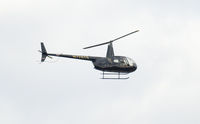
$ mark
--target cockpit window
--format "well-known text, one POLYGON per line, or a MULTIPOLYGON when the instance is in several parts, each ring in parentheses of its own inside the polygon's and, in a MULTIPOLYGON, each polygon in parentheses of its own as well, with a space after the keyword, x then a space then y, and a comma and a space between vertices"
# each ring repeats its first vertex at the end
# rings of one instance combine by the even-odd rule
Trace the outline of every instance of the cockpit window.
POLYGON ((114 63, 119 63, 119 60, 118 59, 114 59, 114 63))
POLYGON ((124 59, 120 58, 120 63, 124 63, 123 64, 125 63, 124 59))
POLYGON ((134 61, 130 58, 127 57, 128 62, 130 66, 133 66, 134 65, 134 61))

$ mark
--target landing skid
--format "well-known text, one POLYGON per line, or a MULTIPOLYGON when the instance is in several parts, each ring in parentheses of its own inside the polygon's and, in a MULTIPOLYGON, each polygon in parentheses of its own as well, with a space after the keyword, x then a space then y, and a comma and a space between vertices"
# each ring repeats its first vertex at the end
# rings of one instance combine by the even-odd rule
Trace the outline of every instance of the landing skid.
POLYGON ((106 79, 119 80, 125 80, 130 78, 128 77, 124 78, 99 78, 102 79, 106 79))
POLYGON ((114 73, 106 73, 103 71, 104 72, 100 74, 102 74, 102 78, 100 79, 120 79, 125 80, 130 78, 128 77, 121 77, 121 75, 127 75, 129 73, 122 73, 118 72, 114 73), (109 75, 112 76, 115 75, 113 76, 117 75, 117 77, 105 77, 105 75, 109 75))

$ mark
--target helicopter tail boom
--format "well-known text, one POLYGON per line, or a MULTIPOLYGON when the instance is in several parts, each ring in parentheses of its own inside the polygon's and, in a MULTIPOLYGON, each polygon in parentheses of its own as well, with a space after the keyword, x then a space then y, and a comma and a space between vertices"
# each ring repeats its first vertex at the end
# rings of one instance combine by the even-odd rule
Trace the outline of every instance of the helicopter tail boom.
POLYGON ((59 54, 49 53, 47 53, 47 51, 43 42, 41 42, 41 51, 39 50, 40 53, 42 53, 41 62, 44 62, 46 58, 46 57, 53 58, 51 56, 61 57, 70 58, 84 60, 93 61, 97 60, 95 59, 99 57, 88 56, 76 55, 59 54))
POLYGON ((73 55, 63 54, 59 54, 49 53, 46 55, 51 56, 62 57, 69 58, 82 60, 95 61, 97 57, 98 59, 98 57, 87 56, 77 55, 73 55))

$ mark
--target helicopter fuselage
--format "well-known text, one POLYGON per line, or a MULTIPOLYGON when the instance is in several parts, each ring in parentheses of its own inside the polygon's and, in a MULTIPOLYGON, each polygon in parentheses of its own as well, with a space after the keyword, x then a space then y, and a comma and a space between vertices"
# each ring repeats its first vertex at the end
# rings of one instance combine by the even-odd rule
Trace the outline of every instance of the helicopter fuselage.
POLYGON ((137 66, 135 62, 131 59, 127 57, 121 56, 115 56, 112 58, 100 57, 95 59, 93 62, 94 68, 101 71, 112 72, 116 72, 129 73, 135 71, 137 68, 137 66))

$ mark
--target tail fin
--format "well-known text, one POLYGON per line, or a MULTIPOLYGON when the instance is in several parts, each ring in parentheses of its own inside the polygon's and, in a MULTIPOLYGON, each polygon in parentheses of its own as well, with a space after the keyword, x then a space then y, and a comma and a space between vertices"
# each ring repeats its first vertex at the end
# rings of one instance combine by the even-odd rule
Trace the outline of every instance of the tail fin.
POLYGON ((45 47, 43 42, 41 42, 41 54, 42 52, 41 62, 44 62, 46 58, 48 55, 45 47))

